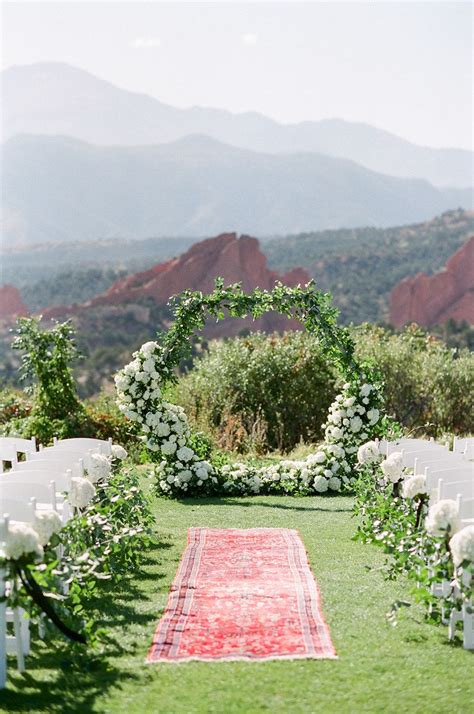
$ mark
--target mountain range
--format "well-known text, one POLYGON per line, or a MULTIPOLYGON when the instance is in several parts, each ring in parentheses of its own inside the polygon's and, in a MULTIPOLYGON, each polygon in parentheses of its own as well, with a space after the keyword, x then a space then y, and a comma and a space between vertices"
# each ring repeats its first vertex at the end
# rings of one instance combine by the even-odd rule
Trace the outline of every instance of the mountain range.
POLYGON ((235 114, 225 110, 203 107, 179 108, 168 105, 146 95, 124 90, 81 69, 61 63, 38 63, 32 65, 14 66, 4 71, 2 76, 3 112, 3 134, 5 140, 16 134, 68 135, 89 143, 101 145, 146 145, 172 142, 191 134, 205 134, 223 143, 263 153, 286 153, 314 152, 352 160, 374 171, 404 178, 423 178, 437 186, 467 187, 473 185, 473 153, 464 149, 420 147, 393 134, 366 124, 334 119, 283 124, 255 112, 235 114))
POLYGON ((242 233, 266 235, 365 225, 384 226, 424 220, 451 207, 465 204, 466 191, 444 191, 420 179, 402 179, 373 172, 351 161, 318 154, 263 154, 228 146, 206 136, 191 136, 168 144, 130 147, 102 147, 85 143, 69 137, 19 136, 9 140, 2 148, 4 220, 6 244, 26 244, 56 241, 86 241, 97 238, 202 235, 224 232, 228 225, 242 233))
POLYGON ((237 114, 208 108, 177 109, 142 94, 125 91, 82 70, 58 63, 11 67, 2 74, 3 113, 2 178, 3 241, 8 246, 118 238, 142 239, 154 236, 203 236, 232 230, 259 236, 360 226, 386 226, 426 220, 450 208, 472 206, 471 152, 454 149, 433 149, 419 147, 373 127, 336 120, 284 125, 256 113, 237 114))

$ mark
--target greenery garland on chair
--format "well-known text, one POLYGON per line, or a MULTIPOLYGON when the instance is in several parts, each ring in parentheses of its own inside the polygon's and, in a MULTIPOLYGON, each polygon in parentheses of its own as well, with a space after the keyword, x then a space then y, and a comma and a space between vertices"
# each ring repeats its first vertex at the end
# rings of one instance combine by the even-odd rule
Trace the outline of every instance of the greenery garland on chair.
POLYGON ((261 493, 303 493, 337 491, 350 488, 354 481, 353 467, 358 446, 370 439, 385 434, 388 422, 382 414, 382 398, 377 375, 366 365, 358 365, 354 357, 354 345, 347 329, 336 324, 338 312, 331 302, 331 296, 316 289, 314 282, 295 287, 278 284, 270 291, 257 289, 246 294, 239 283, 225 287, 222 279, 217 279, 214 291, 208 295, 187 291, 173 299, 172 303, 175 320, 168 332, 160 335, 157 342, 147 342, 133 355, 134 359, 119 372, 115 377, 119 406, 122 412, 139 426, 148 450, 162 457, 157 469, 157 488, 160 493, 173 496, 220 493, 230 494, 261 493), (279 467, 257 469, 241 464, 219 467, 196 447, 184 410, 163 400, 162 391, 167 382, 176 381, 175 369, 188 353, 192 334, 203 328, 209 315, 218 321, 227 316, 244 318, 250 315, 255 319, 271 310, 299 320, 309 332, 317 336, 329 356, 346 380, 342 392, 331 406, 325 428, 325 442, 323 447, 303 461, 283 461, 279 467))

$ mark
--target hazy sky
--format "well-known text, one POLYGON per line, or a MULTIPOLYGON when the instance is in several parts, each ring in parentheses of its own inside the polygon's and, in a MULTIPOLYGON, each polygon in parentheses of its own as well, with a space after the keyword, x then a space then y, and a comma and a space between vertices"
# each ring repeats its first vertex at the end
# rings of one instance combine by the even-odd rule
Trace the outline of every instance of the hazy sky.
POLYGON ((64 2, 2 2, 2 67, 41 61, 62 61, 81 67, 122 87, 147 93, 167 103, 182 107, 194 105, 221 107, 235 111, 255 110, 285 122, 337 117, 374 124, 422 145, 472 147, 472 4, 468 2, 288 2, 215 3, 151 2, 64 2))

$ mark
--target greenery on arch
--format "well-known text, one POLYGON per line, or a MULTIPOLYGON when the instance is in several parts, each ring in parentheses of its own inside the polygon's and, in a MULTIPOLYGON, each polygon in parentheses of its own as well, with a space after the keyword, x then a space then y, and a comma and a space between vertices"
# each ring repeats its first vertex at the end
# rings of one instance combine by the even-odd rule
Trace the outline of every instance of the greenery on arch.
POLYGON ((290 287, 278 283, 271 291, 257 289, 246 294, 239 283, 225 287, 222 279, 217 279, 214 291, 208 295, 187 291, 173 299, 172 305, 175 321, 167 332, 161 334, 156 342, 145 343, 134 355, 134 360, 115 376, 119 405, 123 413, 140 427, 146 447, 161 459, 156 469, 158 492, 173 496, 225 493, 231 495, 242 495, 250 493, 310 493, 351 489, 355 480, 354 466, 357 449, 364 442, 385 433, 388 423, 383 414, 381 393, 373 373, 366 365, 358 365, 354 357, 354 344, 346 328, 337 325, 337 309, 332 305, 331 296, 318 290, 313 282, 305 286, 290 287), (163 400, 162 390, 166 383, 175 380, 175 369, 188 353, 192 334, 203 328, 208 316, 221 320, 227 315, 242 318, 250 315, 255 319, 271 310, 298 319, 309 332, 316 334, 327 354, 346 380, 342 391, 331 406, 325 426, 325 444, 303 461, 282 461, 278 466, 256 468, 240 463, 222 466, 216 463, 212 456, 201 449, 193 436, 184 409, 163 400))

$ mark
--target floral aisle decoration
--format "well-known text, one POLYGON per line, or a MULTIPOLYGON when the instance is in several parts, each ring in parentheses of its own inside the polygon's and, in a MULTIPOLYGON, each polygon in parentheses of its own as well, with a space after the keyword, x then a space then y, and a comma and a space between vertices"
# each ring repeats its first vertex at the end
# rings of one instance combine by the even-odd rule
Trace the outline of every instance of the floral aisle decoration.
MULTIPOLYGON (((459 610, 463 602, 472 602, 473 592, 474 545, 474 526, 461 527, 458 503, 450 499, 444 499, 429 505, 426 477, 403 467, 402 453, 396 452, 385 458, 379 453, 377 443, 370 442, 361 446, 358 451, 358 464, 359 478, 357 482, 355 512, 361 519, 356 538, 382 546, 387 556, 385 571, 388 578, 403 574, 413 582, 412 593, 414 600, 426 604, 431 615, 440 619, 452 610, 459 610)), ((401 603, 396 603, 388 616, 391 621, 396 624, 396 612, 401 603)))
POLYGON ((369 439, 384 436, 390 423, 384 414, 380 385, 376 385, 368 369, 362 370, 354 360, 354 346, 345 328, 336 325, 337 312, 331 305, 329 296, 316 290, 312 283, 304 288, 277 285, 272 292, 256 290, 246 295, 238 284, 224 288, 222 281, 217 280, 215 291, 209 295, 185 292, 175 302, 175 323, 160 341, 148 341, 133 355, 133 359, 115 377, 119 408, 127 418, 136 424, 149 451, 161 460, 156 468, 157 490, 163 495, 178 496, 203 494, 312 493, 336 492, 353 488, 356 476, 354 469, 358 447, 369 439), (189 347, 189 339, 194 329, 203 327, 207 314, 221 320, 225 309, 232 316, 243 317, 250 313, 256 318, 270 310, 298 317, 308 330, 317 335, 340 370, 348 379, 330 409, 325 429, 325 442, 316 453, 300 461, 283 461, 277 466, 257 468, 241 463, 219 467, 193 447, 192 434, 183 409, 163 400, 163 388, 174 379, 174 370, 189 347))
POLYGON ((97 459, 87 478, 73 478, 67 498, 74 508, 74 516, 64 524, 57 511, 37 510, 32 524, 10 521, 0 544, 0 567, 5 568, 7 580, 13 585, 8 593, 9 605, 21 605, 34 621, 42 613, 55 625, 55 629, 70 639, 82 643, 94 643, 96 627, 93 617, 88 612, 88 605, 102 580, 121 578, 138 564, 151 535, 152 517, 149 500, 141 490, 137 473, 130 469, 112 469, 110 459, 104 457, 97 459))

